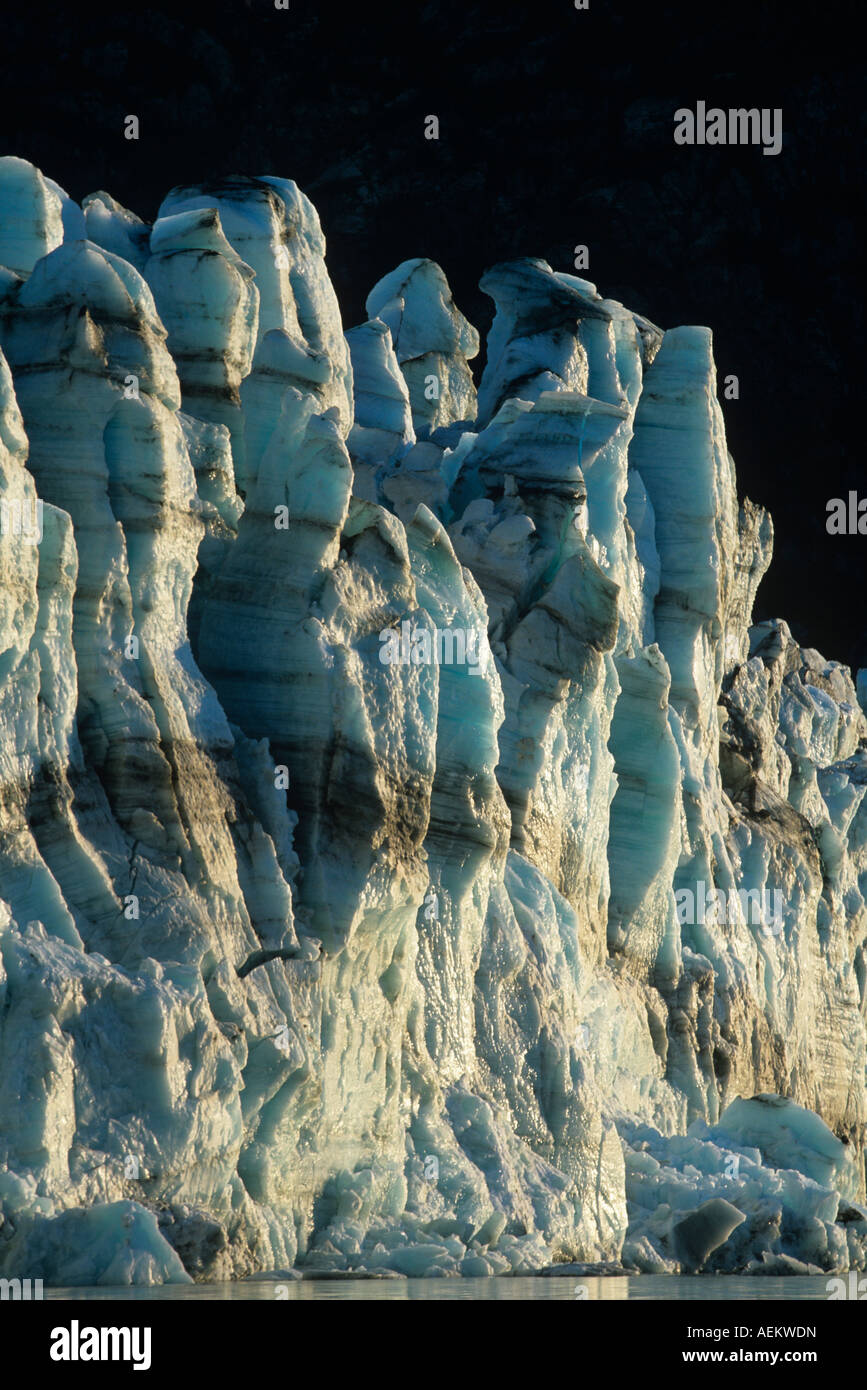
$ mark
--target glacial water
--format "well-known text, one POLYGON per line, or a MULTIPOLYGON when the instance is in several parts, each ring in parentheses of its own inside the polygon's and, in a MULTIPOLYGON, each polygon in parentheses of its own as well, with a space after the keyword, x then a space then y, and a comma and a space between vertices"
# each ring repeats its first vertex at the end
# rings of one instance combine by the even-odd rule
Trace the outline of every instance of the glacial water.
POLYGON ((167 1285, 152 1287, 61 1287, 45 1290, 45 1300, 105 1301, 244 1300, 336 1301, 357 1300, 423 1301, 505 1300, 684 1301, 753 1301, 828 1300, 828 1276, 778 1277, 708 1276, 685 1277, 644 1275, 636 1277, 542 1277, 407 1279, 334 1279, 279 1282, 271 1280, 231 1281, 217 1284, 167 1285))

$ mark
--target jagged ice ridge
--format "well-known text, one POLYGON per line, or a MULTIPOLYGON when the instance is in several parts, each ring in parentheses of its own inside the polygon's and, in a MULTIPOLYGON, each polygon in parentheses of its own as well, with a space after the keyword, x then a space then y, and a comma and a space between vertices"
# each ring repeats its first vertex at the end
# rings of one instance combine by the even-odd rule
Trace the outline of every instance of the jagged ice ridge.
POLYGON ((864 1190, 867 723, 848 669, 798 645, 782 620, 751 625, 754 596, 773 549, 770 516, 736 494, 707 328, 666 331, 538 259, 496 265, 480 282, 497 307, 478 393, 470 365, 480 346, 437 264, 409 259, 371 289, 367 322, 344 333, 316 210, 290 180, 240 177, 170 192, 152 228, 101 191, 77 204, 32 165, 9 156, 0 165, 0 1274, 72 1285, 235 1278, 275 1270, 393 1275, 507 1274, 598 1263, 645 1271, 829 1271, 867 1266, 864 1190), (428 656, 458 634, 475 635, 479 663, 428 656))

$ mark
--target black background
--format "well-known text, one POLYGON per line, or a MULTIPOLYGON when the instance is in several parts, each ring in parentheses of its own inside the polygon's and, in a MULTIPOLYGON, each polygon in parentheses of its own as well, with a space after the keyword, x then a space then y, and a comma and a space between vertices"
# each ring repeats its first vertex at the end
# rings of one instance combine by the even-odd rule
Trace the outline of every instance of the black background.
POLYGON ((497 260, 533 254, 571 271, 576 243, 591 249, 587 279, 664 327, 693 322, 712 326, 719 374, 737 373, 741 399, 723 405, 741 491, 772 509, 776 531, 775 561, 759 593, 756 617, 785 616, 800 640, 853 665, 867 665, 867 630, 862 597, 867 537, 829 537, 825 528, 827 500, 867 485, 857 431, 864 349, 862 276, 864 107, 861 7, 855 4, 671 4, 590 2, 589 11, 576 11, 572 0, 387 5, 290 0, 289 11, 277 11, 272 0, 213 0, 206 6, 123 4, 107 9, 39 4, 6 13, 0 33, 0 151, 29 158, 77 198, 102 187, 149 221, 170 186, 232 172, 293 177, 319 208, 328 244, 328 264, 348 327, 364 319, 364 297, 380 275, 411 256, 430 256, 444 267, 461 309, 485 333, 492 306, 476 285, 483 270, 497 260), (673 111, 702 99, 709 105, 783 107, 784 144, 775 158, 754 147, 677 147, 673 141, 673 111), (125 115, 140 116, 140 141, 124 140, 125 115), (424 116, 440 117, 440 141, 424 140, 424 116))

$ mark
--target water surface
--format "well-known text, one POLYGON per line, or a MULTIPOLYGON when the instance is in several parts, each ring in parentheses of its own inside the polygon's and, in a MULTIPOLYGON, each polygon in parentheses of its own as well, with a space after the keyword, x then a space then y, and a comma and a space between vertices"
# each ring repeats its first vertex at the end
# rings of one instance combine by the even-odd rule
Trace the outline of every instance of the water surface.
POLYGON ((408 1301, 523 1300, 670 1301, 675 1300, 737 1301, 828 1300, 828 1276, 765 1277, 721 1276, 633 1276, 579 1277, 572 1275, 553 1277, 446 1278, 440 1279, 383 1279, 249 1280, 216 1284, 168 1285, 153 1287, 89 1287, 44 1289, 45 1300, 199 1301, 234 1300, 343 1301, 347 1300, 408 1301))

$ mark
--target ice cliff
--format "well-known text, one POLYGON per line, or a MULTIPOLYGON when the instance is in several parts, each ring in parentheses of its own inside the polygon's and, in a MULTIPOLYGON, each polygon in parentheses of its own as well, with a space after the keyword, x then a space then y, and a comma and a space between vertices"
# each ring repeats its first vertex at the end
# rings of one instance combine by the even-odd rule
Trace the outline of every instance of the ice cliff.
POLYGON ((593 1262, 648 1271, 867 1268, 864 1174, 867 837, 867 726, 849 670, 796 643, 784 621, 751 624, 754 595, 772 556, 771 517, 736 493, 707 328, 661 329, 538 259, 496 265, 481 282, 496 308, 483 372, 472 375, 480 341, 432 261, 406 260, 370 290, 367 322, 344 333, 316 210, 291 181, 240 177, 170 192, 152 228, 101 191, 76 204, 38 169, 10 156, 0 167, 0 1273, 71 1284, 220 1279, 295 1267, 307 1273, 498 1274, 593 1262))

